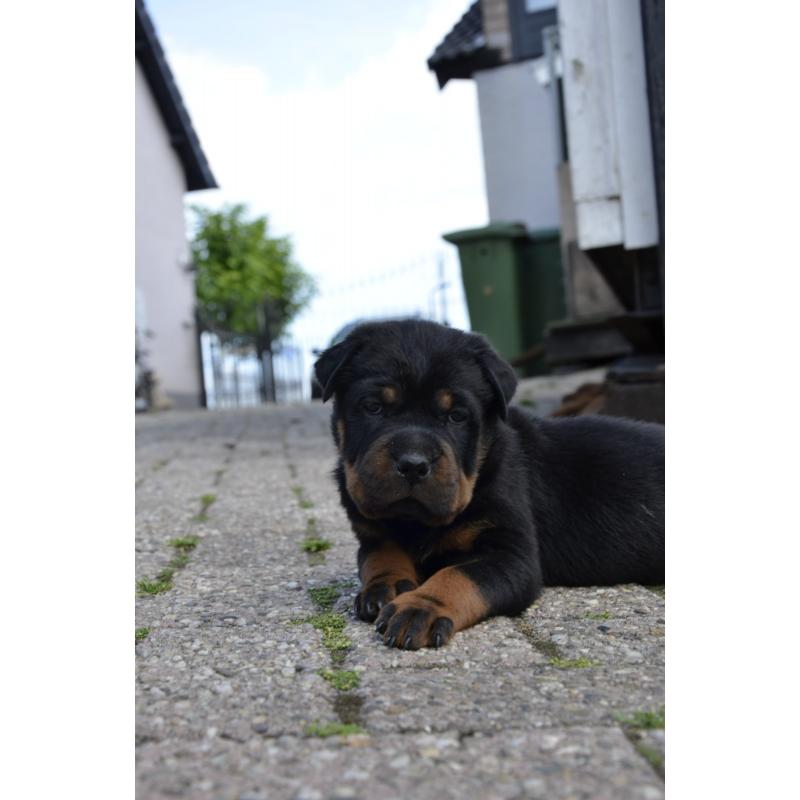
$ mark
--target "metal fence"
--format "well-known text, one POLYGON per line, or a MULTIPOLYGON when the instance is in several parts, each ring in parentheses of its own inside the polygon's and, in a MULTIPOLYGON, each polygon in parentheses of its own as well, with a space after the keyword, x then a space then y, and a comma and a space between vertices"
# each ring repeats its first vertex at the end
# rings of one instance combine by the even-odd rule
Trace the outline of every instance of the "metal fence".
POLYGON ((203 403, 208 408, 230 408, 260 405, 267 402, 286 403, 302 400, 304 379, 302 350, 288 339, 270 342, 263 338, 232 333, 212 327, 198 315, 197 324, 201 368, 203 381, 203 403))

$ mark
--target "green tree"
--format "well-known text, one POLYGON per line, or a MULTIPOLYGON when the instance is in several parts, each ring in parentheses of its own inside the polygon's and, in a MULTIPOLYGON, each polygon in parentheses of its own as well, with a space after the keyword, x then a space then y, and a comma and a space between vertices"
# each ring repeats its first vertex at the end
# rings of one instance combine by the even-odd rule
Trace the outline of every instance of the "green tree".
POLYGON ((196 275, 196 296, 200 311, 210 325, 241 334, 257 334, 261 329, 261 315, 268 309, 271 338, 278 339, 289 323, 310 301, 316 290, 313 279, 292 259, 292 245, 287 237, 270 237, 267 216, 248 219, 248 209, 244 204, 227 205, 219 212, 194 205, 195 229, 191 246, 196 275))

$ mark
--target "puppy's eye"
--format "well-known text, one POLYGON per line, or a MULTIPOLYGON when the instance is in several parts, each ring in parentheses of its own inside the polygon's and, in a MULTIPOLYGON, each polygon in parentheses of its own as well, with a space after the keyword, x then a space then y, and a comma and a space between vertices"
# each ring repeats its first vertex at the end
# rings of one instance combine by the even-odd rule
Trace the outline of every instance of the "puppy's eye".
POLYGON ((364 411, 368 414, 372 415, 376 415, 381 413, 383 409, 382 405, 380 402, 373 400, 366 400, 363 404, 364 411))
POLYGON ((456 409, 451 411, 448 417, 449 422, 456 424, 464 423, 467 419, 467 414, 464 410, 456 409))

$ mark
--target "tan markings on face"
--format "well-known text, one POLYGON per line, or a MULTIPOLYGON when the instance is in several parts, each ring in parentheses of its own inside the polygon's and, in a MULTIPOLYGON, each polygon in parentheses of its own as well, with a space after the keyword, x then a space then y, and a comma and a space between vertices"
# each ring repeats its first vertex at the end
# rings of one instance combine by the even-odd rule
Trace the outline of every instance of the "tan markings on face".
POLYGON ((370 469, 374 477, 380 481, 385 481, 394 473, 394 463, 389 453, 383 438, 376 447, 374 456, 370 461, 370 469))
POLYGON ((461 630, 477 623, 487 616, 489 607, 476 584, 457 567, 446 567, 436 573, 416 589, 400 595, 392 601, 398 612, 409 606, 417 608, 428 607, 433 615, 449 617, 453 622, 455 631, 461 630))
POLYGON ((336 424, 337 434, 338 434, 337 441, 337 445, 340 452, 343 452, 345 445, 345 427, 343 419, 339 419, 336 424))
POLYGON ((398 397, 398 392, 396 388, 391 386, 384 386, 381 391, 381 395, 384 403, 388 404, 392 404, 396 402, 398 397))
POLYGON ((446 389, 441 389, 435 393, 435 402, 437 407, 440 411, 447 412, 451 410, 453 406, 454 400, 452 392, 446 389))
POLYGON ((472 547, 477 537, 484 531, 492 527, 491 523, 486 520, 475 520, 445 532, 437 541, 433 549, 438 553, 453 551, 468 552, 472 547))
POLYGON ((363 587, 366 588, 373 584, 382 584, 393 585, 402 580, 409 580, 416 584, 418 583, 418 577, 412 560, 409 555, 393 543, 386 542, 378 549, 367 555, 360 569, 360 576, 363 587))
POLYGON ((356 504, 360 507, 366 502, 366 491, 358 476, 356 469, 353 465, 346 463, 344 465, 346 489, 356 504))
POLYGON ((362 515, 369 519, 380 519, 368 510, 369 499, 369 491, 359 475, 359 471, 364 475, 367 485, 386 484, 394 475, 394 465, 386 445, 391 437, 387 435, 381 437, 372 444, 365 454, 352 465, 344 463, 346 489, 358 507, 362 515))
MULTIPOLYGON (((442 482, 451 481, 457 484, 450 506, 451 515, 446 525, 465 510, 471 501, 480 470, 487 453, 487 448, 482 436, 478 444, 476 459, 476 465, 474 473, 468 476, 458 468, 455 454, 449 444, 444 444, 444 455, 437 462, 437 467, 443 462, 440 467, 441 473, 439 478, 442 482)), ((436 468, 433 475, 436 477, 436 468)))

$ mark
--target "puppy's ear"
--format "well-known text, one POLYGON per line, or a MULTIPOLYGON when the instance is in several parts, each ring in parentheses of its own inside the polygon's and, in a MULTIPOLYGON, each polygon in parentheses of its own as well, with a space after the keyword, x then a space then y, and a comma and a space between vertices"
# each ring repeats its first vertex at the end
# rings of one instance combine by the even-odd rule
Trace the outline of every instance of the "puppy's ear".
POLYGON ((508 404, 511 400, 517 387, 517 376, 509 363, 499 356, 484 337, 476 335, 473 353, 486 378, 492 389, 496 402, 498 414, 503 421, 507 420, 508 404))
POLYGON ((341 369, 353 355, 357 348, 353 336, 348 338, 324 351, 317 360, 314 367, 315 375, 320 384, 323 388, 322 401, 326 402, 332 395, 336 388, 337 376, 341 369))

